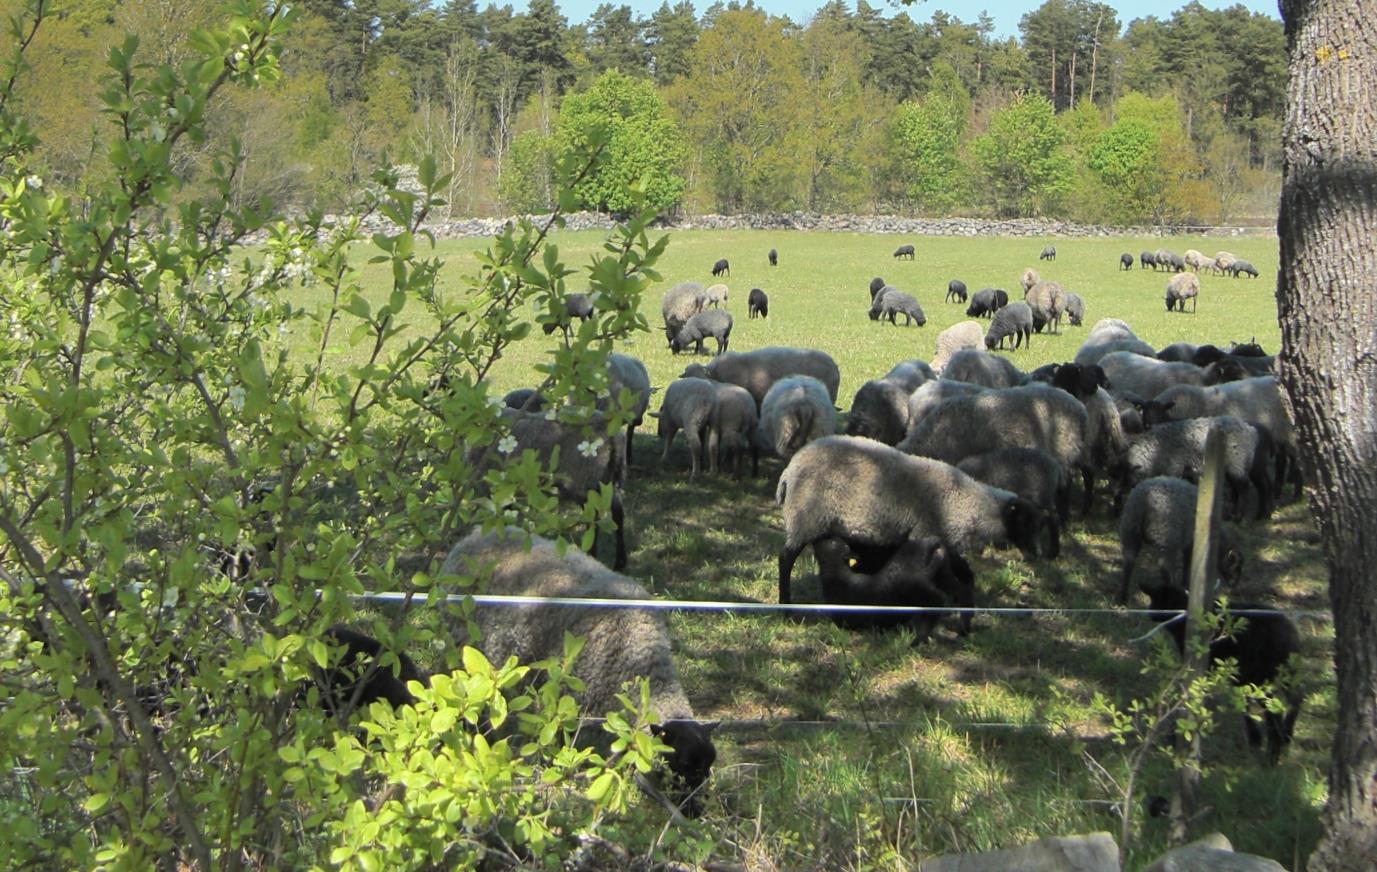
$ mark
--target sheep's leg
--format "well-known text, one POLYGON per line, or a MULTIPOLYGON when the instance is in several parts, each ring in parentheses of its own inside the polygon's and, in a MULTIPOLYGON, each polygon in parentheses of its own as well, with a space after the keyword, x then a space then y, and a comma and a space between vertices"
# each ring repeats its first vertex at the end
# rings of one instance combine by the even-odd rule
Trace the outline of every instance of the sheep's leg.
POLYGON ((616 551, 613 568, 617 572, 625 569, 627 562, 627 553, 625 541, 625 529, 624 509, 620 495, 614 492, 611 504, 611 512, 615 526, 615 545, 616 551))
POLYGON ((1137 545, 1125 544, 1122 551, 1122 573, 1118 601, 1122 605, 1127 604, 1130 583, 1138 552, 1137 545))
POLYGON ((1060 555, 1060 537, 1061 523, 1055 513, 1049 513, 1048 523, 1048 527, 1050 542, 1050 547, 1048 559, 1054 560, 1060 555))
POLYGON ((691 464, 691 479, 695 477, 699 470, 700 464, 700 458, 703 448, 703 442, 699 428, 691 426, 685 429, 691 464))
POLYGON ((626 464, 631 466, 632 460, 633 438, 636 425, 635 423, 629 423, 627 428, 626 447, 626 464))
POLYGON ((708 429, 708 435, 706 447, 706 453, 709 466, 709 471, 713 474, 718 473, 718 457, 720 446, 720 435, 718 427, 710 425, 708 429))
POLYGON ((670 450, 673 440, 678 430, 677 424, 672 422, 662 423, 662 428, 663 448, 661 461, 662 465, 668 462, 670 450))
POLYGON ((793 567, 804 546, 791 547, 786 543, 785 547, 779 553, 779 573, 778 592, 780 604, 791 604, 790 587, 790 579, 793 567))

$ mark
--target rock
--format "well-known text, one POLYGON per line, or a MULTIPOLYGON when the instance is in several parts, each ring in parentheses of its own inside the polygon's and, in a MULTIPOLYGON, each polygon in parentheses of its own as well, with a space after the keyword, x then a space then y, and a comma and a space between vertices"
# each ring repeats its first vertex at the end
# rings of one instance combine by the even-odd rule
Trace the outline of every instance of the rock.
POLYGON ((1021 847, 977 854, 950 854, 920 862, 917 872, 1119 872, 1120 866, 1118 846, 1108 833, 1098 832, 1083 836, 1049 837, 1021 847))
POLYGON ((1143 870, 1143 872, 1287 872, 1282 865, 1273 860, 1248 854, 1235 853, 1229 840, 1221 834, 1215 833, 1196 841, 1169 851, 1143 870))

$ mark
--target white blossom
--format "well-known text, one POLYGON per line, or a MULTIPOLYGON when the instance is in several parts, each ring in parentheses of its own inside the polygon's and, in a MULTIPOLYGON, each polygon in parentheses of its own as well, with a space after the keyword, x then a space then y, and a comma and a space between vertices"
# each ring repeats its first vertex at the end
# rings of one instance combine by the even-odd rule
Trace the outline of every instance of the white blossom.
POLYGON ((34 189, 41 189, 43 185, 43 179, 37 175, 28 175, 25 179, 25 183, 26 187, 34 189))
POLYGON ((495 409, 501 410, 505 405, 503 399, 503 398, 495 396, 488 396, 487 401, 488 405, 495 409))
POLYGON ((501 439, 498 444, 498 451, 502 454, 506 455, 511 453, 517 446, 517 441, 515 437, 509 434, 501 439))
POLYGON ((588 440, 581 442, 578 446, 579 453, 588 458, 594 458, 603 445, 603 438, 598 438, 593 440, 588 440))
POLYGON ((0 475, 6 474, 9 470, 8 464, 4 458, 0 456, 0 475))

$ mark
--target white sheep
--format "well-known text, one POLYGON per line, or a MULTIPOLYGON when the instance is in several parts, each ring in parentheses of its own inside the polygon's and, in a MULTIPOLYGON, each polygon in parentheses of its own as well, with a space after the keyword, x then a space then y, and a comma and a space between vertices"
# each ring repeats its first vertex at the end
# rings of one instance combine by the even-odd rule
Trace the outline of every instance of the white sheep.
POLYGON ((662 312, 667 342, 672 344, 679 332, 691 317, 704 309, 707 301, 707 295, 702 285, 695 282, 682 282, 668 289, 662 299, 662 312))
POLYGON ((934 356, 931 365, 933 370, 940 376, 954 354, 964 349, 983 349, 985 331, 977 321, 967 320, 958 323, 942 331, 937 337, 934 356))
POLYGON ((663 444, 661 463, 667 462, 674 437, 681 428, 685 432, 690 458, 690 478, 694 478, 699 470, 699 456, 703 453, 712 471, 716 470, 717 434, 710 424, 718 413, 718 397, 715 384, 707 379, 695 378, 679 378, 666 388, 659 413, 651 413, 658 420, 658 434, 663 444))
POLYGON ((709 286, 706 290, 706 299, 707 305, 714 307, 718 307, 727 303, 729 294, 729 289, 727 285, 719 283, 709 286))
POLYGON ((788 458, 805 445, 817 439, 835 434, 837 430, 836 412, 824 385, 816 379, 808 376, 791 376, 773 384, 762 402, 758 428, 759 444, 770 449, 781 458, 788 458))
POLYGON ((1183 313, 1186 300, 1192 300, 1192 314, 1196 311, 1200 286, 1199 275, 1192 273, 1181 273, 1172 277, 1167 283, 1165 300, 1167 312, 1171 312, 1175 308, 1183 313))
POLYGON ((752 476, 758 475, 759 448, 758 441, 758 412, 755 401, 745 389, 729 383, 715 383, 718 397, 718 413, 710 424, 711 430, 717 437, 717 467, 721 467, 725 459, 732 459, 734 469, 738 468, 740 459, 744 452, 749 451, 752 464, 752 476))

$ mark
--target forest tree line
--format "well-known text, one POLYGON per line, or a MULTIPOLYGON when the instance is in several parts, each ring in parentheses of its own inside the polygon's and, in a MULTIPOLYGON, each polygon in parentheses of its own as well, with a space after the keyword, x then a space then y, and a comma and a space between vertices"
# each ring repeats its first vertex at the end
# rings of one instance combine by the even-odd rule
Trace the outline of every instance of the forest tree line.
MULTIPOLYGON (((661 210, 703 212, 790 211, 1061 217, 1101 223, 1224 223, 1271 218, 1277 201, 1280 131, 1285 82, 1285 41, 1280 22, 1237 5, 1213 12, 1193 2, 1166 16, 1122 22, 1112 6, 1087 0, 1050 0, 1021 19, 1018 38, 998 38, 987 14, 969 23, 939 10, 923 23, 902 12, 887 18, 864 0, 828 2, 805 23, 771 15, 749 3, 715 3, 700 12, 683 0, 642 17, 624 5, 602 4, 585 22, 571 24, 553 0, 532 0, 525 11, 467 0, 301 0, 282 58, 283 77, 265 88, 232 90, 219 96, 213 124, 238 137, 247 163, 234 182, 241 203, 266 196, 280 203, 338 209, 350 202, 384 158, 402 164, 431 153, 453 180, 447 195, 449 216, 542 211, 552 204, 557 157, 574 138, 607 135, 603 166, 578 188, 582 208, 619 211, 629 183, 641 182, 661 210)), ((52 184, 75 188, 108 170, 95 133, 107 120, 85 84, 101 77, 108 52, 133 32, 146 63, 175 63, 188 55, 187 36, 220 15, 220 0, 54 0, 54 17, 29 56, 38 68, 22 98, 52 184)), ((192 147, 177 157, 188 178, 206 175, 209 157, 192 147)))

